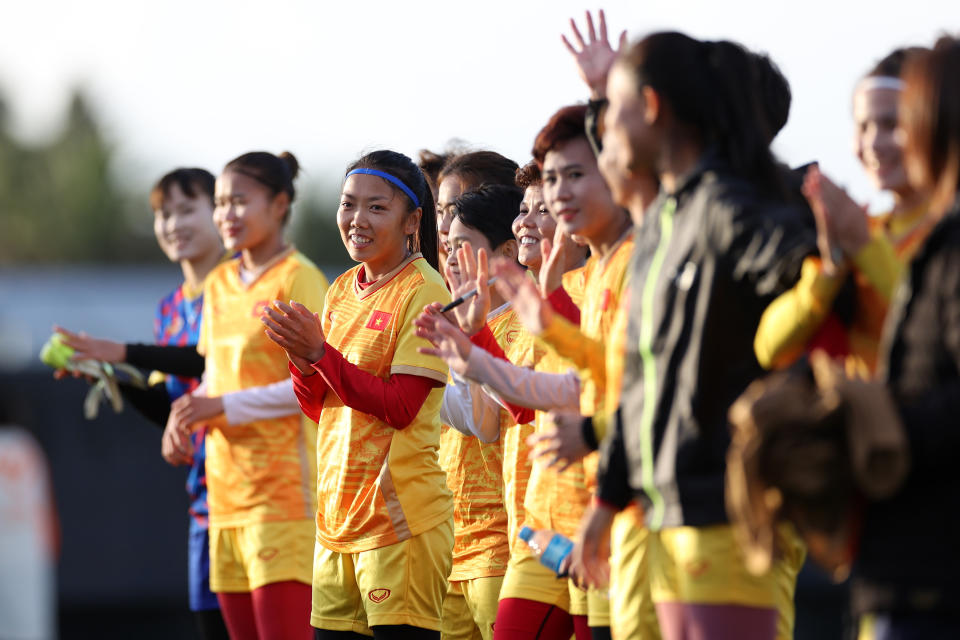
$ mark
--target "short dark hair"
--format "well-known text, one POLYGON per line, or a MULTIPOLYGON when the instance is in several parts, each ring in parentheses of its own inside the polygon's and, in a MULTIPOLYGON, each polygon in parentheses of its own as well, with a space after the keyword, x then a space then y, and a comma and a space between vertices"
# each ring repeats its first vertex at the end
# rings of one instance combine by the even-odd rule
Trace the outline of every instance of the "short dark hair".
POLYGON ((171 188, 175 185, 189 198, 195 198, 201 195, 207 196, 213 202, 215 183, 215 177, 207 170, 200 168, 178 168, 161 177, 151 190, 149 198, 151 208, 154 212, 162 209, 165 199, 169 197, 171 188))
POLYGON ((453 203, 453 215, 465 225, 482 233, 493 249, 497 248, 505 242, 514 238, 511 224, 518 214, 524 191, 516 186, 487 184, 459 196, 453 203))
POLYGON ((535 161, 541 171, 546 153, 576 138, 587 140, 586 124, 587 105, 573 105, 564 107, 553 114, 548 122, 536 136, 532 152, 535 161))
POLYGON ((442 169, 439 174, 438 183, 448 176, 456 176, 462 181, 465 190, 472 190, 484 184, 494 184, 513 185, 515 173, 518 167, 517 163, 494 151, 485 150, 459 154, 449 159, 442 169))

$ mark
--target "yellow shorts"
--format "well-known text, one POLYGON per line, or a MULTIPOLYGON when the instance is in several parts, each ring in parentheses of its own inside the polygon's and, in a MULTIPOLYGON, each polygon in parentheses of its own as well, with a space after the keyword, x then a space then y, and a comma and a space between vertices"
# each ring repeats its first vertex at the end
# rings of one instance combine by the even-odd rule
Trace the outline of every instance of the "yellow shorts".
POLYGON ((492 640, 503 576, 493 576, 451 582, 444 600, 441 624, 441 640, 492 640))
POLYGON ((437 631, 441 630, 441 617, 448 576, 452 568, 453 524, 451 519, 419 535, 389 546, 356 553, 339 553, 329 550, 317 542, 314 556, 311 625, 315 628, 334 631, 350 631, 366 635, 373 635, 370 627, 382 625, 407 625, 437 631))
POLYGON ((676 602, 706 604, 732 604, 776 609, 779 613, 777 640, 792 638, 795 611, 793 601, 797 575, 804 562, 806 550, 796 531, 789 524, 779 524, 777 530, 777 545, 780 555, 767 575, 756 577, 746 570, 742 554, 729 525, 718 525, 706 527, 676 527, 648 533, 649 569, 653 602, 676 602))
POLYGON ((610 626, 609 600, 605 592, 592 589, 585 591, 579 588, 568 578, 559 578, 552 572, 541 564, 532 553, 513 553, 509 561, 507 571, 500 593, 500 598, 520 598, 557 606, 572 615, 587 615, 589 626, 610 626))
POLYGON ((632 506, 615 517, 611 534, 611 553, 610 616, 611 636, 616 640, 657 640, 661 637, 655 609, 651 595, 648 571, 647 543, 648 531, 643 524, 643 513, 638 507, 632 506))
POLYGON ((551 571, 541 564, 533 553, 511 553, 500 593, 500 599, 513 598, 525 599, 556 606, 566 611, 570 611, 570 581, 565 578, 559 578, 551 571))
POLYGON ((313 520, 298 520, 258 523, 239 527, 224 528, 210 527, 209 533, 210 555, 210 587, 212 592, 248 592, 268 584, 285 581, 294 581, 311 584, 312 570, 310 559, 312 555, 315 537, 315 524, 313 520))

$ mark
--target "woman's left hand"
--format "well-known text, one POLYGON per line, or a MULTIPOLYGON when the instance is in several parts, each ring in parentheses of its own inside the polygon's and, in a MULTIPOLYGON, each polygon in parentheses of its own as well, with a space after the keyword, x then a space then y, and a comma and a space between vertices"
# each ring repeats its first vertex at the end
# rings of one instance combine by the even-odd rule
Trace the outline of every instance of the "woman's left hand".
POLYGON ((171 421, 179 425, 182 430, 188 431, 193 424, 217 417, 224 412, 222 398, 218 396, 213 397, 197 396, 190 394, 185 394, 171 404, 171 421))
POLYGON ((302 366, 319 361, 325 353, 325 336, 319 316, 300 303, 291 301, 289 305, 279 301, 274 301, 274 307, 267 306, 260 320, 266 325, 266 335, 285 350, 293 363, 303 372, 302 366))

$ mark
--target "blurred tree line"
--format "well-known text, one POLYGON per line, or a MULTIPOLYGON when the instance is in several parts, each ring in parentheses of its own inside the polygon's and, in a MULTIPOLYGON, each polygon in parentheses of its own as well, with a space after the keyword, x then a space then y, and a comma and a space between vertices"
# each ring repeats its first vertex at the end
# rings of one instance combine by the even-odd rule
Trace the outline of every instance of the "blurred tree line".
MULTIPOLYGON (((98 263, 157 262, 165 260, 163 254, 156 248, 148 202, 149 184, 119 185, 111 166, 115 155, 113 145, 103 136, 94 113, 80 90, 73 92, 61 131, 48 142, 30 145, 21 143, 11 135, 7 105, 0 95, 0 264, 94 262, 98 263)), ((351 264, 335 224, 336 196, 333 188, 301 183, 288 234, 298 248, 321 266, 335 268, 351 264)))

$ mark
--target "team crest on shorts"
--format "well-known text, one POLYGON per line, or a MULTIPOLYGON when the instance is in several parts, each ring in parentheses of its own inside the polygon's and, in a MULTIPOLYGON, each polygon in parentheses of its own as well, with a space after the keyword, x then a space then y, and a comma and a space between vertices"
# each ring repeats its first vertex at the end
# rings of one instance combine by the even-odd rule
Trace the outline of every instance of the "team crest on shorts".
POLYGON ((279 551, 276 547, 265 547, 260 550, 257 555, 261 560, 268 561, 275 557, 279 551))
POLYGON ((709 560, 703 559, 699 559, 686 563, 683 567, 689 575, 695 578, 701 578, 710 568, 711 564, 709 560))
POLYGON ((368 596, 371 601, 375 603, 381 603, 389 597, 391 593, 391 589, 382 588, 371 590, 368 594, 368 596))

